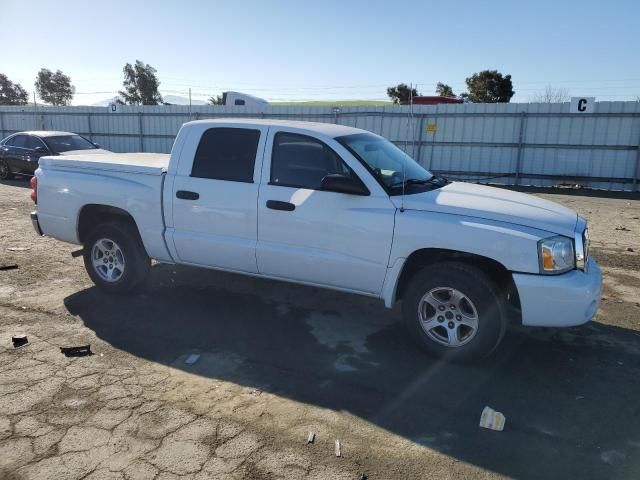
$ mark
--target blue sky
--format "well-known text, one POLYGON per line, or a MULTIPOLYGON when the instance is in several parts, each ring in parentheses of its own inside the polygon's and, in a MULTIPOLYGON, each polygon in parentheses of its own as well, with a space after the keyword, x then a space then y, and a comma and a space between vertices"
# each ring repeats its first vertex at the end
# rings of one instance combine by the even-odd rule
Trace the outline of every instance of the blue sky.
POLYGON ((464 78, 482 69, 496 69, 512 75, 516 94, 512 101, 525 102, 548 84, 568 90, 572 95, 591 95, 600 100, 633 100, 640 95, 640 4, 637 0, 581 1, 433 1, 329 0, 311 2, 303 0, 165 1, 69 1, 3 0, 3 26, 0 30, 0 71, 31 91, 37 71, 42 67, 62 70, 70 76, 78 92, 74 104, 89 104, 113 96, 121 86, 123 63, 141 59, 157 68, 163 94, 185 95, 190 86, 196 99, 228 90, 244 91, 272 100, 386 99, 385 87, 401 82, 416 83, 421 93, 430 94, 439 80, 451 85, 456 93, 464 90, 464 78))

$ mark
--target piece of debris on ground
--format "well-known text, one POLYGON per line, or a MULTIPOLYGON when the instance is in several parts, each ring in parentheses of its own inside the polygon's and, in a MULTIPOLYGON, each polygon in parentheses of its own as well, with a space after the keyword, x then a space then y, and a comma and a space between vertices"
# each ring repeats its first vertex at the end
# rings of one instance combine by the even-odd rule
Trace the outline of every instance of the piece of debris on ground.
POLYGON ((505 416, 500 412, 498 412, 487 406, 486 405, 482 412, 479 426, 490 430, 503 431, 506 420, 505 416))
POLYGON ((12 337, 12 341, 14 348, 19 348, 24 346, 28 344, 28 339, 26 335, 22 334, 17 334, 19 335, 13 335, 12 337))
POLYGON ((85 345, 71 346, 66 346, 60 347, 61 352, 68 357, 77 357, 82 356, 93 355, 90 348, 90 344, 83 344, 85 345))

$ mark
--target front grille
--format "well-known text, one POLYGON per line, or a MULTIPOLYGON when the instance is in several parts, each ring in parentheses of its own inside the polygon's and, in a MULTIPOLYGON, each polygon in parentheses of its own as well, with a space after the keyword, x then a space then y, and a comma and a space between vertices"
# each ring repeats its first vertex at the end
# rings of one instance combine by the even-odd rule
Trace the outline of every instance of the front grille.
POLYGON ((585 265, 588 260, 589 256, 589 243, 590 241, 589 237, 588 226, 584 231, 582 235, 583 241, 584 257, 585 265))
POLYGON ((579 216, 575 231, 574 238, 575 255, 576 267, 581 270, 586 271, 587 267, 589 240, 588 228, 586 220, 579 216))

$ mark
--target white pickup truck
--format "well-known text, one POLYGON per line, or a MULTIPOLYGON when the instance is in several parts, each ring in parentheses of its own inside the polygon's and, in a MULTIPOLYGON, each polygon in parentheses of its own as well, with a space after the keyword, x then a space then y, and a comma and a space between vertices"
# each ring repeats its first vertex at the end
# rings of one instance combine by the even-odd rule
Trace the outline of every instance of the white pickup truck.
POLYGON ((589 322, 599 307, 602 277, 597 263, 588 256, 587 222, 570 209, 535 197, 498 188, 450 181, 430 173, 390 142, 367 131, 333 124, 248 119, 244 120, 207 120, 185 123, 178 134, 170 154, 122 154, 43 157, 32 183, 32 195, 38 206, 31 219, 38 233, 83 246, 84 263, 92 280, 106 291, 122 293, 141 285, 150 272, 151 260, 210 268, 347 291, 382 299, 388 308, 401 299, 403 318, 412 337, 429 352, 463 360, 489 355, 501 341, 509 320, 532 326, 565 327, 589 322))

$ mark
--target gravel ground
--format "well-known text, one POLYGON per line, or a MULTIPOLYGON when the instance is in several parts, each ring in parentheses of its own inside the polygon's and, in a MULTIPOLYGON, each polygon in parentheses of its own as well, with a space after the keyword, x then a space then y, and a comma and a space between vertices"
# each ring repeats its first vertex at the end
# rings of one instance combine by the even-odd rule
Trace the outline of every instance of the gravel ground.
POLYGON ((79 259, 69 256, 76 247, 34 235, 29 220, 28 182, 20 180, 0 183, 0 266, 15 263, 19 269, 0 271, 0 479, 250 479, 535 478, 637 478, 640 473, 640 273, 640 202, 634 196, 607 197, 565 190, 537 194, 576 209, 590 220, 594 256, 601 264, 605 278, 604 299, 596 320, 582 327, 564 330, 511 328, 495 357, 479 366, 446 365, 420 353, 405 337, 398 308, 386 311, 378 301, 345 294, 203 270, 156 264, 149 289, 131 297, 107 297, 92 286, 79 259), (503 433, 479 429, 478 420, 485 404, 505 413, 507 420, 503 433), (64 357, 59 346, 91 343, 92 356, 64 357), (13 350, 11 334, 26 333, 29 345, 13 350), (202 355, 193 366, 183 362, 192 352, 202 355), (334 440, 340 440, 342 457, 335 457, 334 440), (306 446, 308 431, 316 432, 315 443, 306 446))

